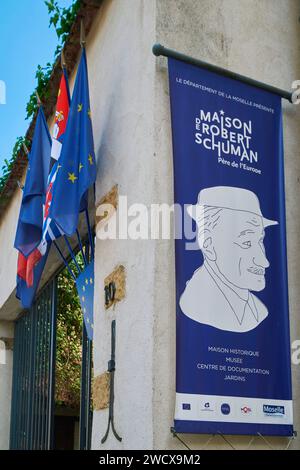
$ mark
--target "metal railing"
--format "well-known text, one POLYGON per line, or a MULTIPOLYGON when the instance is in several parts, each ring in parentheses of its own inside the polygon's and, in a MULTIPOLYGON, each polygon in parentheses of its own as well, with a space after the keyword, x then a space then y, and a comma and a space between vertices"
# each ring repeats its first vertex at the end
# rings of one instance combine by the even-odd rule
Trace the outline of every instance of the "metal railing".
POLYGON ((43 289, 32 308, 16 321, 15 328, 13 378, 10 445, 11 449, 38 450, 51 449, 53 445, 53 431, 55 364, 56 312, 56 296, 57 284, 55 278, 43 289))
MULTIPOLYGON (((56 334, 57 292, 57 280, 63 266, 41 291, 31 309, 24 312, 15 324, 14 352, 13 357, 13 379, 11 413, 10 448, 24 450, 49 450, 54 448, 54 424, 55 388, 56 334)), ((88 339, 83 319, 82 322, 82 359, 80 405, 80 449, 86 450, 90 448, 91 442, 92 416, 91 399, 92 355, 92 342, 88 339)), ((88 239, 84 244, 87 260, 90 261, 91 255, 90 243, 88 239)), ((74 251, 75 255, 79 250, 78 248, 74 251)))

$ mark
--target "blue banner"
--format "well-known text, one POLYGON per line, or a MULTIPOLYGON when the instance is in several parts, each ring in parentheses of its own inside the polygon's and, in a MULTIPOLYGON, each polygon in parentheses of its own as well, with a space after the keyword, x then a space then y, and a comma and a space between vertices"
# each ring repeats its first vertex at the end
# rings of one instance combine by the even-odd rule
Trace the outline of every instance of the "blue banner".
POLYGON ((181 236, 176 238, 176 385, 175 430, 180 433, 260 434, 289 436, 293 434, 293 424, 287 279, 285 211, 281 98, 265 91, 170 58, 169 69, 174 165, 174 182, 175 202, 182 210, 181 236))

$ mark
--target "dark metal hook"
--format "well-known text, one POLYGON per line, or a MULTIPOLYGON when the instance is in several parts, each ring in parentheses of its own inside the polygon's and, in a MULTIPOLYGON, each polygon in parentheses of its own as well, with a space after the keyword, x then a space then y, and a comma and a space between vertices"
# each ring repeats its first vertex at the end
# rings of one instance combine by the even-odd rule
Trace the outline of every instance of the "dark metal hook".
POLYGON ((109 407, 109 411, 108 424, 106 432, 104 436, 101 440, 102 445, 106 441, 109 434, 110 426, 111 426, 113 434, 120 443, 122 439, 118 434, 115 428, 114 423, 114 384, 115 362, 115 354, 116 332, 116 323, 114 319, 111 324, 111 358, 108 363, 108 371, 110 374, 110 388, 109 407))

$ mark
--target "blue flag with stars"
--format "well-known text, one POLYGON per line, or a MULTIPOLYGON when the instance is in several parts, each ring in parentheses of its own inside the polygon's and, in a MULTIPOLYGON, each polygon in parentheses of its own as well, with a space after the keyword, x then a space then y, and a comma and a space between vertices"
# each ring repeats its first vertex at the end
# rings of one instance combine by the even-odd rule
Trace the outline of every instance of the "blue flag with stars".
POLYGON ((85 49, 83 47, 76 78, 64 140, 59 161, 59 167, 53 187, 53 193, 51 206, 49 215, 56 223, 66 235, 71 236, 76 230, 78 222, 79 212, 87 209, 87 193, 90 186, 95 182, 96 176, 96 166, 94 150, 91 116, 88 85, 88 77, 86 55, 85 49))
POLYGON ((39 245, 42 236, 43 216, 43 205, 45 198, 50 163, 51 139, 42 107, 40 106, 38 113, 33 137, 31 150, 29 156, 29 162, 20 210, 19 217, 15 239, 14 247, 26 257, 39 245))
POLYGON ((89 340, 93 340, 93 331, 94 325, 93 314, 94 292, 94 260, 92 260, 80 274, 77 279, 76 282, 77 289, 80 300, 82 310, 86 329, 89 340))

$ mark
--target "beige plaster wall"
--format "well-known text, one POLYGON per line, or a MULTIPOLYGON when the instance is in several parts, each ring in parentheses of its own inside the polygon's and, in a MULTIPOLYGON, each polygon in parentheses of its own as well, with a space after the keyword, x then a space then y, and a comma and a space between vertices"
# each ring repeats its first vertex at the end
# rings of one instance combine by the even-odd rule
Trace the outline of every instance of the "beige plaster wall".
MULTIPOLYGON (((292 81, 300 78, 300 57, 299 2, 295 0, 216 0, 157 0, 156 19, 156 40, 165 46, 279 87, 290 90, 292 81)), ((165 240, 156 245, 155 310, 155 328, 154 332, 155 344, 153 363, 161 366, 155 369, 154 380, 154 448, 183 448, 179 441, 171 436, 169 429, 173 422, 175 378, 175 296, 174 253, 173 244, 165 240), (168 297, 157 296, 158 292, 169 292, 168 297)), ((283 101, 287 219, 288 256, 291 341, 300 338, 300 328, 298 307, 300 299, 299 234, 300 207, 298 203, 300 192, 300 160, 299 156, 300 138, 299 130, 300 120, 300 108, 283 101)), ((168 84, 166 60, 159 57, 157 61, 156 75, 155 120, 155 137, 157 160, 156 195, 160 200, 171 203, 173 196, 173 174, 168 84)), ((295 365, 293 369, 293 382, 295 429, 299 431, 300 385, 300 367, 295 365)), ((228 438, 235 448, 246 448, 251 440, 251 448, 269 448, 261 438, 239 437, 232 437, 228 438)), ((191 448, 200 449, 208 443, 209 436, 185 435, 184 439, 191 448)), ((231 448, 220 435, 209 441, 208 448, 231 448)), ((288 444, 287 439, 267 438, 274 448, 283 448, 288 444)), ((300 441, 298 437, 292 444, 291 448, 300 448, 300 441)))

